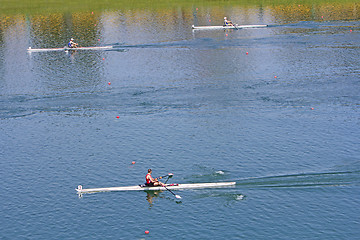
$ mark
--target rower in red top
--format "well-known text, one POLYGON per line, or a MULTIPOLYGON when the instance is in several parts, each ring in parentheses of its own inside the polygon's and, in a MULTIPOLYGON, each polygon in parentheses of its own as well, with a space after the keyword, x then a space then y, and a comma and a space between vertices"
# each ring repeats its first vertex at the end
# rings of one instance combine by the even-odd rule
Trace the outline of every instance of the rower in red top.
POLYGON ((159 179, 156 178, 152 178, 151 174, 152 172, 152 170, 150 169, 148 169, 148 172, 146 176, 146 185, 151 187, 154 186, 164 186, 164 184, 157 180, 159 179))

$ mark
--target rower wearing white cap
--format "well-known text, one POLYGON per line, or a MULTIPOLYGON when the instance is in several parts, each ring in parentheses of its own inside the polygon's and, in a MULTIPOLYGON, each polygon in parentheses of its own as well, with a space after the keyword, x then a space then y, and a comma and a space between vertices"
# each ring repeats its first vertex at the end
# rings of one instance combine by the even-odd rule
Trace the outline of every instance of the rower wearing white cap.
POLYGON ((234 25, 231 21, 227 20, 227 17, 224 17, 224 26, 223 24, 224 28, 226 26, 234 26, 234 25))
POLYGON ((68 47, 71 48, 77 48, 78 46, 78 44, 74 42, 74 40, 75 39, 71 38, 68 44, 68 47))

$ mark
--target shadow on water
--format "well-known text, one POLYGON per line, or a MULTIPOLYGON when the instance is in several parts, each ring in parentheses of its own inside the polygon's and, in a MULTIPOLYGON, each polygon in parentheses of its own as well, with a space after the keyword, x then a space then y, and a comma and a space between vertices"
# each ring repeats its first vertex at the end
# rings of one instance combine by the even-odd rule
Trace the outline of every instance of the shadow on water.
POLYGON ((179 200, 177 200, 167 195, 167 191, 145 191, 147 195, 146 196, 146 200, 147 200, 149 204, 149 208, 152 208, 154 205, 156 201, 156 200, 161 199, 165 199, 171 201, 173 201, 178 204, 183 203, 179 200), (161 194, 162 193, 164 194, 161 194))

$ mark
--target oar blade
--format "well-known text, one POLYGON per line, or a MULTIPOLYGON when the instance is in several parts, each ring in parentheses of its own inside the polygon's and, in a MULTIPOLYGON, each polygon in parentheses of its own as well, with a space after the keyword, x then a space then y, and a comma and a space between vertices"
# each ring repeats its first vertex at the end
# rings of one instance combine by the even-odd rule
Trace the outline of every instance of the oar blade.
POLYGON ((181 196, 177 195, 174 196, 178 199, 181 199, 181 196))

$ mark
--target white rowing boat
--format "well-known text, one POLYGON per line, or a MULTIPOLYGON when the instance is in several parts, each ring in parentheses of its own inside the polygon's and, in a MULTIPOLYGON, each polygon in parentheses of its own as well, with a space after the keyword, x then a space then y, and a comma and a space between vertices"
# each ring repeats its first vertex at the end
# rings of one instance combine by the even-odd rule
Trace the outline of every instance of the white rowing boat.
POLYGON ((181 184, 168 184, 167 183, 166 188, 161 186, 152 187, 148 187, 143 185, 131 186, 118 187, 98 188, 83 189, 81 185, 79 185, 77 189, 74 190, 76 190, 78 194, 87 193, 103 192, 120 191, 158 191, 175 190, 190 189, 211 188, 221 188, 226 187, 233 186, 237 183, 235 182, 219 182, 215 183, 203 183, 181 184))
POLYGON ((56 51, 69 51, 86 50, 106 50, 111 49, 114 47, 112 46, 107 46, 83 47, 71 48, 64 46, 66 47, 58 48, 50 48, 34 49, 30 47, 26 50, 29 52, 39 52, 56 51))
POLYGON ((227 29, 235 29, 252 28, 261 28, 269 26, 267 25, 237 25, 237 24, 234 26, 196 26, 192 25, 192 29, 195 30, 210 30, 227 29))

